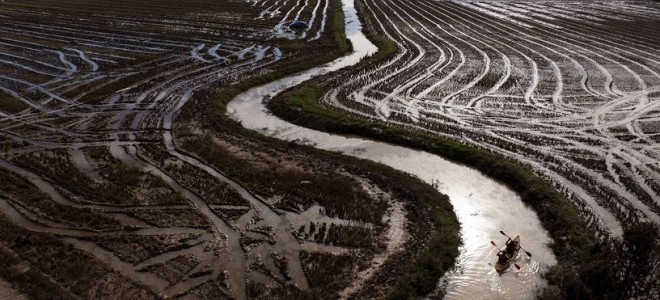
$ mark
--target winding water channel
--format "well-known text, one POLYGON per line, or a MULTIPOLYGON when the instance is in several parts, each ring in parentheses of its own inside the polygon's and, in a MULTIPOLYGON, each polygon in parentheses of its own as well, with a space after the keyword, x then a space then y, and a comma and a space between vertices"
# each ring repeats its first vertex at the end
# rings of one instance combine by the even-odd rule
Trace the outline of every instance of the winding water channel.
POLYGON ((551 241, 534 212, 523 204, 520 199, 512 190, 475 170, 449 161, 438 156, 425 152, 359 138, 350 138, 309 129, 291 124, 272 115, 264 105, 264 101, 285 90, 317 76, 323 75, 357 63, 366 56, 378 50, 364 35, 352 0, 343 0, 347 38, 353 43, 354 52, 325 65, 302 72, 250 90, 239 95, 229 103, 227 113, 247 128, 287 141, 299 141, 324 150, 339 151, 347 155, 375 161, 414 175, 431 184, 437 185, 440 192, 448 195, 461 224, 462 245, 456 267, 441 279, 436 292, 445 291, 448 299, 492 299, 507 298, 520 299, 533 298, 538 290, 546 284, 540 276, 547 267, 557 263, 548 245, 551 241), (502 246, 505 239, 498 231, 503 230, 510 235, 520 234, 523 247, 534 255, 532 260, 522 254, 518 261, 522 271, 516 272, 512 269, 499 277, 490 263, 494 263, 497 249, 489 244, 492 239, 502 246))

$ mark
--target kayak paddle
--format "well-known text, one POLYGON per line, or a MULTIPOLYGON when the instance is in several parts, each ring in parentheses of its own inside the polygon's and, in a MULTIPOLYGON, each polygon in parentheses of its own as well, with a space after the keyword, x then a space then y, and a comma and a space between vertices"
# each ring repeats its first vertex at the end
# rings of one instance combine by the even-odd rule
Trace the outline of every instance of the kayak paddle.
MULTIPOLYGON (((532 256, 532 254, 524 249, 519 245, 518 245, 522 251, 523 250, 526 254, 527 256, 531 258, 532 256)), ((501 234, 505 236, 511 240, 511 238, 502 231, 500 231, 501 234)))

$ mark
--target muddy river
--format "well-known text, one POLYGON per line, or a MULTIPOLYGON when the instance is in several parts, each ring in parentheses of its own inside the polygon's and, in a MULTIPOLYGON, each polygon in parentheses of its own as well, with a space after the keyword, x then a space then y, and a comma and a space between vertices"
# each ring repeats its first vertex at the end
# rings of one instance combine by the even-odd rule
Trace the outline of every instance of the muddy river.
POLYGON ((456 267, 447 273, 438 284, 437 291, 445 291, 447 299, 531 299, 545 284, 540 275, 556 261, 548 245, 551 241, 547 233, 541 226, 536 214, 522 203, 520 199, 512 190, 475 170, 452 162, 430 153, 363 139, 346 137, 313 130, 291 124, 272 115, 263 103, 278 93, 312 78, 356 64, 364 57, 377 51, 376 47, 365 37, 352 0, 342 0, 345 14, 346 34, 353 45, 354 52, 325 65, 302 72, 250 90, 239 95, 228 105, 228 115, 241 122, 243 126, 266 135, 289 141, 298 141, 324 150, 339 151, 347 155, 379 162, 402 171, 412 174, 437 187, 440 192, 448 195, 461 224, 462 245, 456 267), (506 238, 500 234, 500 229, 512 236, 520 234, 523 248, 532 253, 533 258, 526 257, 522 252, 518 259, 521 271, 509 270, 501 276, 497 274, 491 264, 495 262, 497 249, 489 243, 492 239, 502 246, 506 238))

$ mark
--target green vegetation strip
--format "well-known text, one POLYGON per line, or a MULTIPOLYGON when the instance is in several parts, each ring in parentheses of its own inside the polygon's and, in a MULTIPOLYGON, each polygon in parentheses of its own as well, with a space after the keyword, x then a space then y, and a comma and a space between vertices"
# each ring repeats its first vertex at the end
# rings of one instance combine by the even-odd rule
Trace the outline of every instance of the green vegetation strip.
MULTIPOLYGON (((460 227, 448 198, 446 196, 442 199, 427 197, 421 199, 427 201, 431 211, 432 231, 426 246, 404 274, 399 279, 395 286, 387 295, 387 299, 416 299, 427 295, 435 289, 439 278, 455 265, 455 260, 459 253, 458 248, 461 242, 459 233, 460 227)), ((426 183, 425 185, 430 188, 426 183)))
POLYGON ((373 44, 377 46, 378 50, 377 52, 362 61, 361 64, 376 63, 385 61, 390 58, 397 53, 397 48, 395 44, 391 40, 384 36, 379 34, 374 33, 370 31, 365 31, 366 36, 373 44))

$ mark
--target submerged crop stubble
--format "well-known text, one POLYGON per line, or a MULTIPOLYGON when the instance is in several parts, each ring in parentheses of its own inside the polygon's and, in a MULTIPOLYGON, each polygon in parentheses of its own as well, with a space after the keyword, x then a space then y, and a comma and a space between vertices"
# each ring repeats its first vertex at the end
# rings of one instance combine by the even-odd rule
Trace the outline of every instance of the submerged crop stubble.
POLYGON ((660 224, 660 121, 658 113, 660 106, 660 53, 658 49, 658 25, 660 21, 660 6, 653 2, 509 1, 367 1, 363 5, 377 20, 373 26, 396 43, 400 51, 387 62, 355 72, 352 77, 335 80, 334 87, 323 98, 323 103, 355 115, 400 125, 460 140, 512 157, 529 165, 552 182, 579 207, 591 226, 606 235, 622 236, 622 224, 647 220, 660 224))

